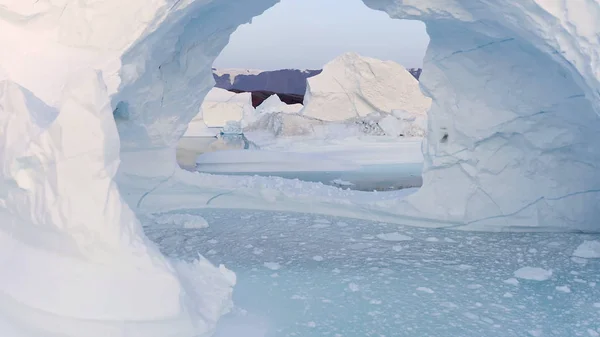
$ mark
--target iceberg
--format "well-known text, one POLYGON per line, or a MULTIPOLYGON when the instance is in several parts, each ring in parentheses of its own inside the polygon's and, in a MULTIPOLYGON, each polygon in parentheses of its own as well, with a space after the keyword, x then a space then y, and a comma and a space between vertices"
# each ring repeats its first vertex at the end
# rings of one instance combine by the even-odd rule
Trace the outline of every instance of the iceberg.
POLYGON ((390 113, 395 109, 403 109, 414 115, 425 116, 431 104, 431 99, 423 95, 419 88, 419 82, 403 67, 399 64, 391 61, 383 61, 373 58, 361 56, 355 53, 346 53, 333 60, 324 66, 322 73, 307 79, 307 88, 304 100, 304 107, 301 112, 303 115, 325 121, 342 121, 347 119, 364 117, 372 113, 390 113))
POLYGON ((252 103, 251 93, 236 93, 218 88, 213 88, 207 95, 204 100, 201 107, 201 113, 205 124, 209 127, 221 127, 225 126, 227 121, 240 121, 244 115, 250 111, 254 110, 252 103))
POLYGON ((267 119, 271 119, 272 115, 276 115, 280 113, 289 114, 296 114, 303 108, 302 104, 293 104, 289 105, 280 100, 278 95, 274 94, 269 97, 253 110, 248 110, 244 115, 242 122, 243 128, 252 129, 259 121, 267 119))
MULTIPOLYGON (((82 1, 0 0, 0 211, 1 325, 9 336, 78 336, 85 330, 89 336, 203 336, 211 334, 218 318, 228 310, 235 277, 223 267, 215 267, 202 259, 195 263, 173 262, 164 258, 145 236, 131 207, 141 202, 124 192, 129 177, 149 180, 144 196, 180 171, 175 160, 175 147, 214 84, 211 65, 236 28, 275 4, 277 0, 229 1, 130 0, 82 1)), ((445 223, 454 228, 485 230, 529 230, 598 231, 600 191, 598 131, 600 127, 600 5, 599 1, 491 0, 363 0, 369 7, 387 12, 393 18, 425 21, 431 39, 420 84, 423 93, 432 99, 424 145, 424 187, 406 199, 378 203, 394 216, 445 223)), ((373 90, 386 90, 372 79, 373 90)))
POLYGON ((275 94, 266 99, 263 103, 256 108, 256 109, 259 114, 284 112, 282 113, 297 113, 301 111, 303 107, 302 104, 293 104, 289 105, 281 101, 278 95, 275 94))

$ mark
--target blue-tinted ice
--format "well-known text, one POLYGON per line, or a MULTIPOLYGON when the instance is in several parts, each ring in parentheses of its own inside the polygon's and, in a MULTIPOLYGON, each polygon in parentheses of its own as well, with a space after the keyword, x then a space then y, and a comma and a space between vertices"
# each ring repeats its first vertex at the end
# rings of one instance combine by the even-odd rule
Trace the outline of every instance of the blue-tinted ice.
POLYGON ((598 240, 600 235, 553 233, 482 233, 415 228, 358 220, 306 214, 232 210, 194 210, 186 213, 202 215, 211 225, 206 229, 161 228, 148 219, 146 232, 168 256, 193 259, 200 253, 215 263, 223 263, 238 274, 238 283, 234 291, 234 299, 237 309, 222 322, 218 336, 229 337, 286 336, 343 336, 347 337, 372 336, 597 336, 600 332, 600 260, 573 258, 572 253, 583 240, 598 240), (546 281, 515 279, 514 271, 527 266, 552 270, 552 276, 546 281))

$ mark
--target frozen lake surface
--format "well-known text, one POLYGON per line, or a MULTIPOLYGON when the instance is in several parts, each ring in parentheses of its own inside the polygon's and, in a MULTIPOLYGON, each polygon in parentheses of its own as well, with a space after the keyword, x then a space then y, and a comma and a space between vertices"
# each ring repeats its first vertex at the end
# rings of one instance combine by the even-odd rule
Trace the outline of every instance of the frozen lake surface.
POLYGON ((223 209, 176 211, 170 214, 187 214, 201 224, 206 220, 210 227, 201 229, 187 229, 176 223, 159 225, 152 219, 145 219, 146 233, 168 256, 192 260, 201 254, 216 264, 222 263, 237 273, 238 282, 234 290, 235 310, 221 321, 217 337, 360 336, 600 336, 600 260, 572 257, 574 250, 586 240, 600 240, 600 235, 557 233, 482 233, 408 227, 350 219, 307 214, 223 209))
POLYGON ((230 172, 212 171, 209 164, 198 169, 198 172, 225 175, 259 176, 270 177, 280 177, 288 179, 298 179, 304 181, 321 183, 327 185, 361 191, 382 191, 418 187, 422 186, 422 179, 421 174, 423 165, 420 163, 403 163, 399 164, 386 164, 364 165, 356 169, 335 171, 295 171, 295 170, 283 171, 230 172))
POLYGON ((288 179, 297 179, 309 182, 319 182, 327 185, 361 191, 384 191, 422 186, 421 174, 423 167, 420 138, 401 141, 375 138, 363 142, 353 139, 327 141, 323 140, 304 141, 283 140, 260 149, 243 136, 228 135, 220 138, 210 137, 190 137, 182 138, 177 148, 177 159, 180 166, 186 170, 212 174, 246 176, 280 177, 288 179))

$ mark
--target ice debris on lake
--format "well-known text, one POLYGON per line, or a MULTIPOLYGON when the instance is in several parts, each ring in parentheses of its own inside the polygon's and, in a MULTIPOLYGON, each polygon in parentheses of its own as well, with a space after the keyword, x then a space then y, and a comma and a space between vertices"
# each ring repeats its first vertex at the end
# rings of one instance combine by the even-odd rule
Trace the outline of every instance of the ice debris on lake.
POLYGON ((164 213, 154 218, 154 221, 158 224, 163 225, 167 225, 175 227, 179 227, 191 229, 205 228, 209 226, 208 222, 202 216, 198 215, 184 214, 180 214, 164 213))
POLYGON ((521 279, 537 281, 546 281, 551 277, 553 273, 552 271, 537 267, 531 267, 527 266, 529 267, 524 267, 519 269, 514 272, 514 276, 521 279))
POLYGON ((581 245, 579 245, 573 253, 573 256, 583 258, 589 258, 587 259, 596 258, 600 258, 600 241, 594 240, 589 241, 585 240, 581 245))

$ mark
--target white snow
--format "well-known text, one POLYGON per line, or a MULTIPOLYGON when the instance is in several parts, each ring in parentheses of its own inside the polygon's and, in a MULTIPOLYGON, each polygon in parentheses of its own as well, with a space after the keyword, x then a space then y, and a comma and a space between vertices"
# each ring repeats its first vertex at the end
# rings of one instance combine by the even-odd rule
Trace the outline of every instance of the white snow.
POLYGON ((561 286, 556 286, 555 289, 560 292, 567 293, 571 293, 571 290, 569 286, 567 285, 563 285, 561 286))
POLYGON ((581 244, 577 247, 573 254, 573 256, 581 258, 600 258, 600 241, 595 240, 589 241, 586 240, 581 244))
POLYGON ((391 113, 395 109, 402 109, 416 115, 425 116, 432 101, 420 92, 418 81, 402 66, 392 61, 382 61, 372 58, 361 56, 355 53, 347 53, 338 57, 324 66, 322 73, 307 79, 307 89, 304 100, 304 107, 300 113, 306 116, 326 121, 341 121, 357 117, 364 117, 373 112, 391 113))
POLYGON ((552 271, 537 267, 531 267, 527 266, 529 267, 524 267, 519 269, 514 272, 514 276, 517 278, 536 281, 546 281, 551 277, 553 273, 552 271))
POLYGON ((432 289, 425 287, 419 287, 415 290, 422 292, 426 292, 425 293, 431 294, 435 293, 432 289))

